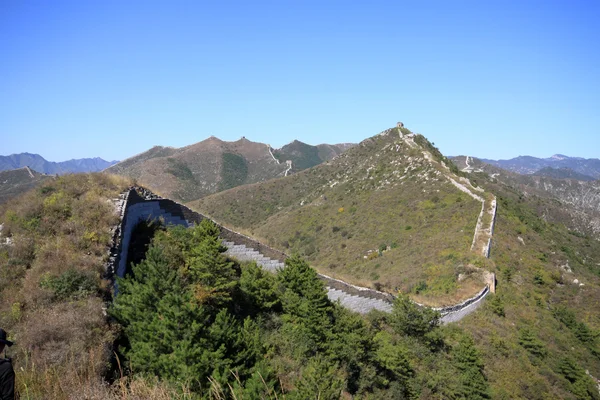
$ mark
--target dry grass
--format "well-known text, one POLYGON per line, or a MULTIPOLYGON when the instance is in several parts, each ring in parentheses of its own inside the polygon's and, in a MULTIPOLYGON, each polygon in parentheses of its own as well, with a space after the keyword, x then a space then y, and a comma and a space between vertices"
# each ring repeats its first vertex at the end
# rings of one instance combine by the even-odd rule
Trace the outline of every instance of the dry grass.
POLYGON ((0 218, 0 223, 4 223, 3 235, 12 237, 14 245, 0 249, 0 325, 10 333, 16 344, 10 351, 16 372, 21 398, 61 399, 72 398, 106 398, 101 377, 106 369, 116 331, 108 325, 104 314, 100 280, 111 236, 110 230, 119 220, 110 201, 131 184, 124 178, 102 174, 79 174, 63 176, 49 181, 7 204, 0 218), (90 277, 91 290, 80 291, 77 281, 62 281, 62 287, 45 284, 63 276, 69 271, 90 277), (67 291, 58 292, 65 284, 67 291))
POLYGON ((66 400, 143 400, 149 399, 162 400, 179 399, 184 400, 197 398, 185 386, 177 387, 152 379, 122 377, 110 385, 100 377, 103 371, 97 368, 104 363, 105 355, 101 352, 91 350, 83 356, 89 361, 82 363, 75 357, 69 357, 63 363, 50 366, 39 366, 27 359, 16 372, 16 378, 17 390, 22 400, 39 399, 66 400))
POLYGON ((474 296, 484 288, 485 286, 481 279, 473 277, 462 281, 455 291, 447 294, 436 294, 433 296, 430 294, 411 294, 411 298, 420 304, 432 307, 441 307, 454 305, 474 296))
POLYGON ((103 303, 100 299, 94 297, 77 301, 62 302, 31 311, 22 326, 17 326, 16 330, 20 333, 17 339, 20 349, 26 353, 35 355, 34 359, 49 365, 63 363, 69 358, 79 364, 86 364, 90 361, 85 358, 89 347, 95 344, 111 343, 114 339, 116 333, 107 326, 102 311, 103 303))

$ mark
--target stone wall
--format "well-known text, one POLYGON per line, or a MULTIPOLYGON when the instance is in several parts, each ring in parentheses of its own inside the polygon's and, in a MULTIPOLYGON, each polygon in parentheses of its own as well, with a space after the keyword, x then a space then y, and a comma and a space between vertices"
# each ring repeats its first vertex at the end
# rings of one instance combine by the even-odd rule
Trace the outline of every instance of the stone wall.
POLYGON ((440 312, 443 316, 447 314, 459 311, 463 309, 473 303, 481 299, 487 295, 489 291, 489 287, 487 286, 484 288, 474 296, 458 304, 446 307, 438 308, 433 308, 440 312))
POLYGON ((484 255, 486 258, 490 258, 492 243, 492 239, 494 232, 496 218, 497 210, 497 201, 495 197, 492 201, 490 213, 491 215, 491 220, 489 228, 488 227, 489 233, 489 238, 485 248, 484 249, 484 255))
MULTIPOLYGON (((134 228, 142 221, 159 220, 166 225, 181 225, 187 227, 201 222, 206 216, 193 211, 184 205, 168 199, 163 199, 144 188, 132 187, 122 195, 116 205, 117 210, 121 218, 121 224, 114 228, 113 239, 113 245, 110 250, 109 259, 106 270, 107 278, 113 281, 115 276, 123 276, 126 270, 126 264, 131 236, 134 228)), ((245 235, 236 232, 217 224, 221 232, 222 239, 245 245, 246 247, 255 249, 265 256, 283 262, 287 256, 282 252, 273 249, 245 235)))
MULTIPOLYGON (((142 221, 159 220, 166 225, 180 225, 188 227, 208 218, 172 200, 160 198, 144 188, 132 187, 116 201, 116 208, 121 217, 121 224, 115 228, 113 235, 113 245, 110 250, 109 259, 106 271, 107 278, 114 281, 115 276, 124 276, 131 237, 135 227, 142 221)), ((334 301, 340 300, 341 304, 355 311, 363 313, 375 309, 389 312, 394 299, 392 295, 367 288, 356 286, 325 275, 319 274, 319 278, 324 281, 329 297, 334 301)), ((285 261, 288 255, 261 243, 247 236, 216 224, 220 230, 222 239, 230 248, 237 247, 254 251, 250 257, 259 264, 269 260, 274 260, 276 265, 285 261)), ((461 317, 467 314, 466 310, 487 295, 490 287, 486 286, 483 290, 473 297, 459 304, 438 309, 443 315, 442 321, 447 322, 457 320, 457 316, 462 312, 461 317)))

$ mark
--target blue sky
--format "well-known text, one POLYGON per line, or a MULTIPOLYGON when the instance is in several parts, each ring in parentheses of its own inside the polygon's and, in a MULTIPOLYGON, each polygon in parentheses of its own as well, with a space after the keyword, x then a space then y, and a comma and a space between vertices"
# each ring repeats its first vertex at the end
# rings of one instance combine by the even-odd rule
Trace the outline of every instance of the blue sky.
POLYGON ((447 155, 465 154, 488 158, 509 158, 524 154, 545 157, 555 154, 600 158, 600 1, 376 1, 362 2, 340 1, 49 1, 1 0, 0 5, 0 155, 23 152, 38 153, 51 161, 99 156, 105 159, 123 159, 156 145, 185 146, 214 135, 225 140, 236 140, 242 136, 277 147, 296 139, 312 144, 360 141, 402 121, 411 130, 424 134, 447 155))

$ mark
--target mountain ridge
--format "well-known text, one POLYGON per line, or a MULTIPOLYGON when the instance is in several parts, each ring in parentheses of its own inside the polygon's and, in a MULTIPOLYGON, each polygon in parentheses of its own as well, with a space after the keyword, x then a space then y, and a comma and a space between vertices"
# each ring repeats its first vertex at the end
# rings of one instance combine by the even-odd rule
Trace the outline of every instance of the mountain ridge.
POLYGON ((0 171, 0 204, 4 203, 17 196, 35 187, 42 181, 53 178, 53 176, 42 174, 26 166, 24 167, 11 170, 0 171))
POLYGON ((308 258, 321 273, 358 285, 393 292, 397 289, 410 292, 421 281, 429 280, 433 293, 442 294, 437 300, 430 296, 417 299, 426 304, 452 304, 481 290, 483 283, 474 277, 454 287, 455 264, 447 259, 464 259, 466 264, 488 253, 493 196, 471 185, 468 179, 424 137, 414 134, 404 127, 394 127, 364 140, 335 159, 290 176, 251 185, 241 186, 194 201, 189 206, 238 231, 246 232, 280 251, 296 253, 308 258), (417 254, 409 249, 417 247, 431 248, 428 254, 417 254), (451 290, 441 289, 446 278, 451 290), (439 230, 438 223, 445 228, 439 230))
POLYGON ((479 159, 488 164, 505 169, 509 171, 524 174, 533 174, 546 167, 550 167, 556 169, 568 168, 580 174, 589 176, 595 179, 600 179, 600 159, 594 158, 571 157, 560 154, 556 154, 547 158, 539 158, 531 156, 520 156, 505 160, 497 160, 481 158, 479 159))
POLYGON ((40 155, 33 153, 24 152, 5 156, 0 156, 0 171, 11 170, 28 167, 40 173, 47 174, 60 174, 90 172, 98 172, 118 162, 116 161, 107 161, 99 157, 89 158, 73 159, 60 162, 49 161, 40 155))
POLYGON ((252 141, 244 136, 235 141, 227 141, 211 136, 199 142, 179 148, 155 146, 146 151, 124 160, 106 169, 106 172, 126 176, 137 180, 142 184, 162 195, 185 202, 192 201, 207 195, 244 184, 250 184, 287 175, 314 166, 337 156, 352 145, 348 144, 311 146, 297 140, 279 149, 274 149, 268 144, 252 141))
POLYGON ((560 222, 573 231, 582 234, 587 234, 600 239, 600 180, 587 179, 577 179, 585 176, 571 170, 553 170, 549 173, 545 168, 533 174, 521 174, 486 163, 482 160, 468 156, 459 156, 451 158, 461 171, 472 174, 475 180, 486 179, 484 175, 488 175, 492 182, 517 189, 526 197, 540 199, 540 209, 545 219, 551 222, 560 222), (551 202, 541 202, 542 198, 551 202), (558 200, 560 206, 555 205, 558 200))

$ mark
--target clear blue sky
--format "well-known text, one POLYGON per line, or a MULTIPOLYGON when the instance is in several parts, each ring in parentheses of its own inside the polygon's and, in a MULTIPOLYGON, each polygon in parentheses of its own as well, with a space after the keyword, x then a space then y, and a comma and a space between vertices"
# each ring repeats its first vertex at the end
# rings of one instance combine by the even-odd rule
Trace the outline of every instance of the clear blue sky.
POLYGON ((53 161, 94 156, 120 160, 156 145, 185 146, 214 135, 225 140, 236 140, 242 136, 279 147, 295 138, 311 144, 360 141, 402 121, 413 131, 424 134, 447 155, 465 154, 489 158, 509 158, 523 154, 545 157, 555 154, 600 158, 600 1, 366 1, 131 1, 52 1, 0 0, 0 155, 29 151, 53 161))

